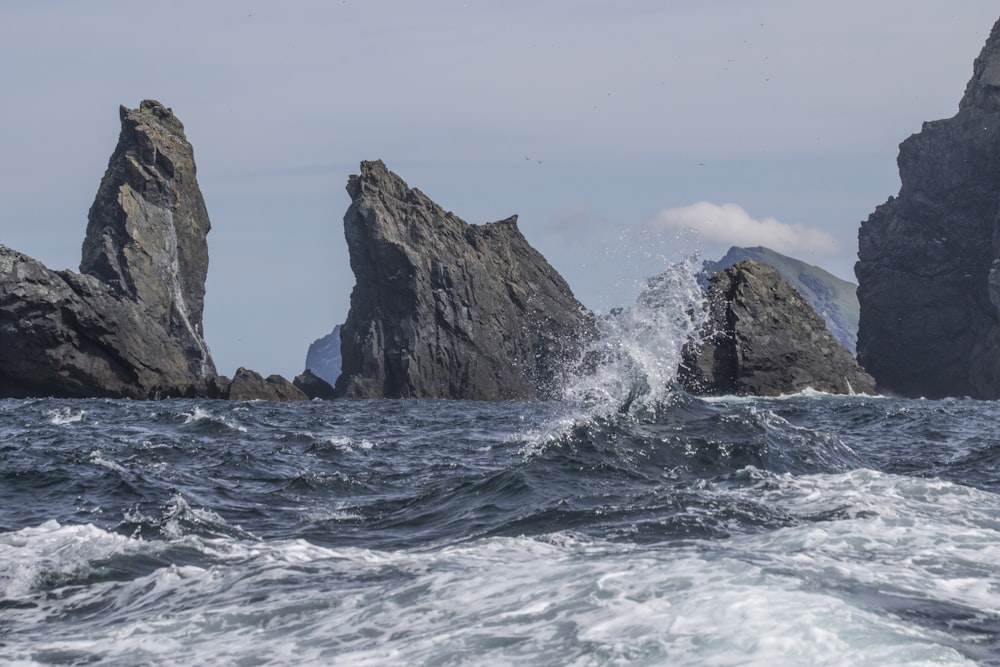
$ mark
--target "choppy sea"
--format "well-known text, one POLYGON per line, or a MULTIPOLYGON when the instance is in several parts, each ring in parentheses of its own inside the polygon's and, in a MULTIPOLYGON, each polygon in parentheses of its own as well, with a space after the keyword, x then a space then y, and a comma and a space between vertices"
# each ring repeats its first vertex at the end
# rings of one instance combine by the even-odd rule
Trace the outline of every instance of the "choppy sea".
POLYGON ((670 369, 679 333, 647 313, 606 339, 610 371, 558 402, 517 403, 393 400, 294 403, 35 399, 0 401, 0 664, 22 665, 1000 665, 1000 405, 969 400, 931 401, 805 393, 776 399, 694 398, 661 382, 657 368, 670 369), (625 389, 640 371, 645 390, 625 389))

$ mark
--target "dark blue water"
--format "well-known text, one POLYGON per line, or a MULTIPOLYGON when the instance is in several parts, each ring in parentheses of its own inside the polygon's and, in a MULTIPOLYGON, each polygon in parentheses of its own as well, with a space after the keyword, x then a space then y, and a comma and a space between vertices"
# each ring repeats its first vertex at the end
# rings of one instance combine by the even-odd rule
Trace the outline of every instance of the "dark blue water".
POLYGON ((1000 441, 996 434, 998 403, 963 400, 921 401, 809 394, 781 399, 702 400, 671 392, 626 414, 567 403, 476 403, 437 401, 350 401, 286 404, 197 401, 0 400, 0 662, 15 664, 424 664, 906 665, 919 664, 1000 664, 1000 441))

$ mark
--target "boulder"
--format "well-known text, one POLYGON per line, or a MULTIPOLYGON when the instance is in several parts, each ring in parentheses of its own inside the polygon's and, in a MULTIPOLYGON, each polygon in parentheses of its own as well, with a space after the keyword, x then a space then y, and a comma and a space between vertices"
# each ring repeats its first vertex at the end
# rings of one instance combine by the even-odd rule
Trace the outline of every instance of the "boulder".
POLYGON ((208 257, 206 238, 210 225, 195 175, 193 152, 181 124, 168 108, 147 99, 135 110, 121 109, 121 134, 91 209, 79 273, 51 270, 25 255, 0 246, 0 394, 7 396, 102 396, 144 398, 207 395, 216 371, 202 333, 202 317, 208 257))
POLYGON ((381 161, 362 162, 360 175, 351 176, 346 187, 352 201, 343 221, 355 283, 348 318, 342 329, 342 372, 336 384, 337 395, 353 397, 435 397, 465 399, 533 399, 556 394, 566 367, 577 359, 582 342, 595 334, 594 317, 575 299, 567 283, 527 241, 518 229, 516 216, 491 224, 471 225, 442 208, 387 169, 381 161))
POLYGON ((1000 24, 999 20, 977 60, 957 114, 949 119, 925 123, 921 131, 902 142, 897 161, 901 183, 899 193, 877 208, 860 227, 857 272, 860 313, 858 359, 878 381, 879 390, 906 396, 1000 398, 1000 178, 1000 24))
POLYGON ((740 395, 773 396, 800 392, 808 388, 829 393, 874 393, 875 381, 861 368, 847 349, 832 337, 824 321, 804 298, 784 280, 774 268, 757 262, 744 261, 718 272, 709 281, 707 296, 708 317, 701 342, 685 347, 679 380, 689 392, 701 395, 740 395))

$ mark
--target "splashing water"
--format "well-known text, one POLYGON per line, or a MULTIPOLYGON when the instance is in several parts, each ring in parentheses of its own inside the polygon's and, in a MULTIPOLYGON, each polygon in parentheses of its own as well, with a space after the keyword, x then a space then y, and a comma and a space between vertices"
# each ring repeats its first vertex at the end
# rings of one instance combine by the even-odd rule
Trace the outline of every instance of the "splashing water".
POLYGON ((631 307, 615 310, 598 320, 599 338, 586 352, 599 361, 595 371, 574 379, 566 389, 564 397, 568 400, 585 404, 594 413, 626 412, 636 408, 653 408, 671 397, 684 345, 696 339, 707 316, 703 306, 705 297, 696 276, 701 267, 696 255, 670 266, 664 272, 649 279, 631 307))

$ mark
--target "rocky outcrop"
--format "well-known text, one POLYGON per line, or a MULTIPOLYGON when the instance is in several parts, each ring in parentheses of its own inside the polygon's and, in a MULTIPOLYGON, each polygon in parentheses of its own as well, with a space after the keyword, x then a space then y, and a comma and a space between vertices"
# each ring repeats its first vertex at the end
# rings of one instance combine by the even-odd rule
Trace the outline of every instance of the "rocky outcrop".
POLYGON ((773 396, 800 392, 808 388, 829 393, 874 393, 875 382, 857 363, 851 354, 829 332, 824 321, 803 297, 786 282, 773 267, 746 260, 713 275, 709 282, 707 297, 709 313, 702 341, 685 349, 679 380, 688 391, 696 394, 773 396))
POLYGON ((856 284, 841 279, 818 267, 784 255, 765 247, 732 247, 719 262, 706 262, 706 282, 710 275, 742 261, 756 261, 774 267, 783 278, 805 298, 825 321, 832 335, 851 352, 855 355, 859 315, 859 306, 856 284))
POLYGON ((857 358, 877 380, 880 390, 908 396, 1000 398, 1000 165, 1000 25, 998 21, 974 66, 974 72, 954 118, 925 123, 921 131, 902 142, 897 160, 901 183, 899 194, 878 207, 860 227, 857 272, 861 310, 857 358))
POLYGON ((146 398, 161 396, 210 394, 215 368, 201 332, 209 221, 195 177, 193 154, 180 122, 160 103, 145 100, 137 110, 121 109, 121 136, 91 209, 81 265, 82 275, 67 271, 56 272, 15 251, 0 246, 0 393, 9 396, 116 396, 146 398))
POLYGON ((308 347, 305 366, 306 370, 310 371, 323 380, 331 385, 335 385, 341 371, 341 328, 338 324, 331 333, 316 340, 308 347))
POLYGON ((573 296, 569 286, 520 233, 515 217, 485 225, 469 225, 390 172, 381 161, 361 163, 361 174, 350 177, 347 188, 352 201, 343 221, 355 281, 349 316, 342 330, 342 371, 336 386, 338 395, 357 397, 437 397, 471 399, 534 399, 555 393, 561 375, 578 354, 581 339, 594 335, 594 319, 573 296))
POLYGON ((281 375, 271 375, 265 378, 258 373, 241 367, 236 372, 232 380, 220 387, 220 397, 232 400, 244 401, 255 400, 280 401, 292 401, 305 400, 309 397, 281 375))
POLYGON ((330 400, 336 397, 333 386, 320 377, 314 374, 311 370, 308 369, 294 379, 293 385, 310 399, 330 400))

